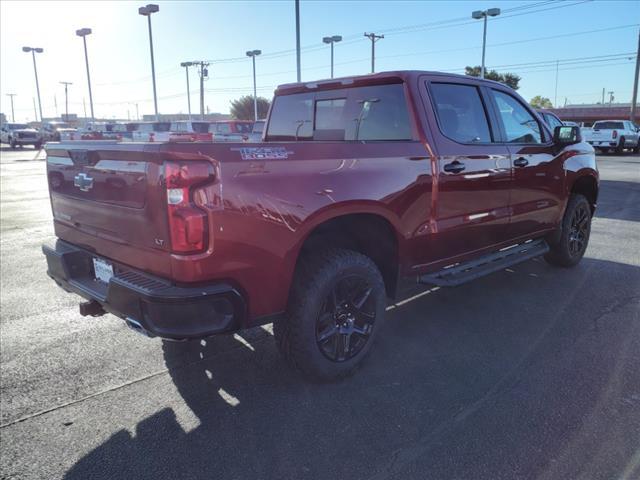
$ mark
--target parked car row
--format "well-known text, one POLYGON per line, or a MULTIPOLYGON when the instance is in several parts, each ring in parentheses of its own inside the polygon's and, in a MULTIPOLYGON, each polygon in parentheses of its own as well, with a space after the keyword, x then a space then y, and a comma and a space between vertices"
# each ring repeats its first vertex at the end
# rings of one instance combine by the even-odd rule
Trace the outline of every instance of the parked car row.
POLYGON ((613 120, 605 120, 595 122, 592 127, 587 127, 581 126, 574 122, 567 121, 563 121, 553 113, 543 110, 537 110, 538 113, 547 124, 553 129, 557 126, 576 126, 580 127, 582 137, 584 141, 603 153, 607 153, 612 150, 621 155, 626 149, 630 149, 635 153, 640 153, 640 127, 631 121, 613 120))
POLYGON ((31 145, 38 149, 45 143, 49 141, 108 140, 153 142, 158 141, 201 141, 233 143, 252 142, 261 142, 264 119, 257 122, 237 120, 212 121, 195 121, 123 122, 116 123, 100 122, 92 122, 81 128, 75 128, 64 122, 47 122, 38 130, 26 124, 14 123, 7 123, 2 126, 1 142, 8 144, 13 148, 25 145, 31 145))

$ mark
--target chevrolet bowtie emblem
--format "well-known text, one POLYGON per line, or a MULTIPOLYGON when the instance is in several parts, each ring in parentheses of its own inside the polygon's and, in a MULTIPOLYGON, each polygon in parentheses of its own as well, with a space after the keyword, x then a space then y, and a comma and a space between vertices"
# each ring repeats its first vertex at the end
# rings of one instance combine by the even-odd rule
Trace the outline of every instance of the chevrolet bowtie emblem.
POLYGON ((74 186, 78 187, 82 191, 88 192, 93 186, 93 178, 84 173, 78 173, 74 178, 74 186))

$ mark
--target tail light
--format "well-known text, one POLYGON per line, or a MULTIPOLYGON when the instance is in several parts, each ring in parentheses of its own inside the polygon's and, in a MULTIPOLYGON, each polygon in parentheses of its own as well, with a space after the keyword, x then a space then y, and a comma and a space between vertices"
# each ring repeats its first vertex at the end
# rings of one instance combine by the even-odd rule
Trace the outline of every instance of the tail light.
POLYGON ((207 220, 206 213, 194 205, 193 200, 194 190, 214 180, 214 170, 212 165, 207 162, 190 161, 188 162, 165 162, 165 180, 167 192, 167 209, 172 251, 178 253, 194 253, 205 250, 207 246, 207 220))
POLYGON ((612 138, 615 139, 618 137, 618 133, 617 130, 613 130, 612 134, 612 138))

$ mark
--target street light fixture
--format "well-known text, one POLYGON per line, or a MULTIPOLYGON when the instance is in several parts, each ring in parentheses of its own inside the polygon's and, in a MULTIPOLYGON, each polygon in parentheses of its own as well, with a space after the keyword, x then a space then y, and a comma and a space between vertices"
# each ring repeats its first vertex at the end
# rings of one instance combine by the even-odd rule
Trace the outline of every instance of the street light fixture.
POLYGON ((154 101, 154 105, 156 121, 160 120, 159 119, 157 101, 156 85, 155 76, 155 70, 153 48, 152 34, 151 19, 151 14, 159 12, 159 6, 155 4, 150 4, 139 8, 138 13, 143 16, 146 16, 148 20, 149 40, 150 44, 151 66, 152 72, 152 78, 154 101))
POLYGON ((334 43, 336 43, 342 41, 342 37, 338 35, 333 35, 335 36, 328 37, 324 37, 323 39, 323 43, 328 44, 330 44, 331 48, 331 75, 330 79, 334 77, 334 43))
POLYGON ((91 84, 90 78, 90 74, 87 49, 86 36, 91 34, 92 30, 89 28, 83 28, 76 31, 76 36, 82 37, 83 41, 85 57, 85 61, 87 76, 90 105, 91 117, 94 122, 95 120, 94 109, 93 104, 91 84))
POLYGON ((190 99, 189 75, 189 67, 193 66, 195 62, 182 62, 180 65, 185 68, 186 74, 187 89, 188 109, 189 121, 193 120, 192 119, 190 99))
MULTIPOLYGON (((26 46, 22 48, 23 52, 32 53, 36 85, 40 118, 41 123, 43 120, 41 102, 37 70, 36 64, 35 53, 42 53, 44 48, 36 47, 30 47, 26 46)), ((36 120, 37 122, 37 117, 36 120)))
POLYGON ((487 21, 488 17, 494 17, 500 15, 501 12, 499 8, 492 8, 487 10, 481 11, 475 11, 471 14, 473 19, 483 19, 484 21, 483 39, 482 54, 481 74, 481 78, 485 78, 485 57, 486 43, 487 25, 487 21))
POLYGON ((257 121, 258 119, 257 99, 256 76, 256 65, 255 60, 256 56, 261 55, 261 50, 254 50, 250 51, 246 51, 246 56, 251 57, 253 66, 253 76, 254 98, 254 120, 257 121))

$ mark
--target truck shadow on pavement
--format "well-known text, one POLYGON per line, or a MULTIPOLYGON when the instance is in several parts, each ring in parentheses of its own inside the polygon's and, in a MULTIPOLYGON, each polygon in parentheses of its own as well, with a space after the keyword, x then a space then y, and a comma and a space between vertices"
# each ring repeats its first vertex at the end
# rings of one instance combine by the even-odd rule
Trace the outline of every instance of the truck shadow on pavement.
MULTIPOLYGON (((640 188, 638 182, 601 180, 600 185, 600 196, 596 213, 596 218, 606 218, 633 221, 640 221, 640 188)), ((637 176, 640 180, 640 163, 637 163, 638 167, 637 176)))
POLYGON ((194 413, 200 424, 190 430, 183 428, 172 408, 165 408, 137 423, 134 436, 126 430, 119 431, 76 463, 67 473, 66 479, 315 478, 574 478, 586 472, 605 472, 599 478, 616 476, 628 467, 637 447, 637 410, 640 406, 640 319, 640 269, 629 265, 587 258, 572 270, 554 269, 541 260, 534 260, 455 289, 432 291, 413 301, 392 307, 370 358, 356 376, 335 384, 311 385, 290 370, 279 357, 269 333, 260 327, 237 336, 218 337, 201 342, 163 343, 164 357, 172 380, 188 408, 194 413), (636 396, 639 401, 627 408, 622 400, 636 396))

